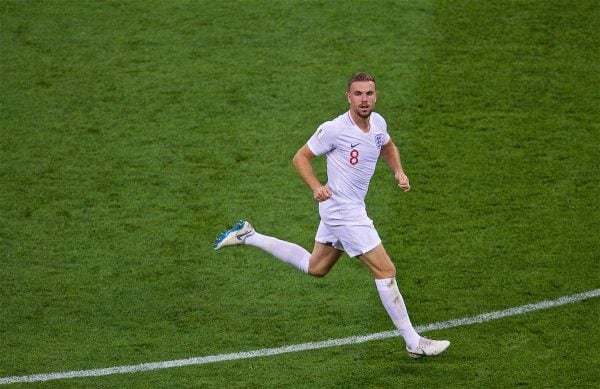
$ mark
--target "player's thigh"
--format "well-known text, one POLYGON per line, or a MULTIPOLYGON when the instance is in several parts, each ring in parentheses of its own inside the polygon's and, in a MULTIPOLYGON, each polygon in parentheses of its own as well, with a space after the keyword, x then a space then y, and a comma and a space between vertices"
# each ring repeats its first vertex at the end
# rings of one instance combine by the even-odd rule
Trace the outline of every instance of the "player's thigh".
POLYGON ((394 265, 382 244, 379 244, 373 249, 359 256, 359 258, 369 269, 376 279, 391 278, 396 276, 396 270, 394 265))
POLYGON ((315 241, 314 247, 310 257, 309 266, 309 274, 317 277, 321 277, 327 274, 335 264, 344 252, 337 249, 331 244, 327 244, 315 241))

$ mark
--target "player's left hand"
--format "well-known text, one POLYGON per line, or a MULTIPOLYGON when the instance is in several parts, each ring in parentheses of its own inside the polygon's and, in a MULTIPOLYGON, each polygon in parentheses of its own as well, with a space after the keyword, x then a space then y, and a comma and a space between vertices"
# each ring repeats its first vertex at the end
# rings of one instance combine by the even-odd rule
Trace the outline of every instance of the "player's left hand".
POLYGON ((332 197, 332 193, 330 189, 326 186, 319 186, 319 187, 315 189, 313 193, 313 197, 316 201, 320 202, 325 201, 332 197))
POLYGON ((410 183, 408 177, 402 172, 398 172, 395 176, 396 180, 398 181, 398 185, 403 191, 408 192, 410 189, 410 183))

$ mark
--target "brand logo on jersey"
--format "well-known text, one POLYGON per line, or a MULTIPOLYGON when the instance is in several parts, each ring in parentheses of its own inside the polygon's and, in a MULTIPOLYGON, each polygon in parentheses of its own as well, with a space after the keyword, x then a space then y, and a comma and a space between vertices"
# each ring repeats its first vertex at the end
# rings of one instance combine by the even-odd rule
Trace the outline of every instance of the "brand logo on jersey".
POLYGON ((383 134, 377 134, 375 138, 376 147, 380 150, 383 145, 383 134))
POLYGON ((359 144, 360 146, 360 143, 352 144, 351 142, 351 148, 354 148, 358 146, 359 144))

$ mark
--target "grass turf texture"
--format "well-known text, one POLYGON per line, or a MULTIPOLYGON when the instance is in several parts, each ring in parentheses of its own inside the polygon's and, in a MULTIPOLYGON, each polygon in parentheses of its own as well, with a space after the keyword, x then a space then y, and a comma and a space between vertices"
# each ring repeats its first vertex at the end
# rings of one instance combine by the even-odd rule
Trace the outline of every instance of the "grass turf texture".
MULTIPOLYGON (((290 158, 321 122, 347 109, 343 90, 348 75, 357 70, 370 70, 379 80, 378 110, 386 117, 413 186, 411 193, 400 193, 383 164, 379 167, 367 199, 369 210, 398 269, 398 279, 415 325, 453 319, 590 290, 600 287, 598 182, 600 95, 598 43, 600 6, 594 1, 469 2, 283 2, 40 2, 0 1, 0 130, 0 255, 3 277, 0 287, 0 377, 141 363, 233 352, 392 330, 367 271, 355 261, 342 260, 324 280, 312 280, 252 248, 212 252, 214 236, 243 216, 261 231, 311 247, 318 218, 312 198, 291 167, 290 158)), ((428 334, 454 341, 446 357, 428 361, 409 361, 399 339, 251 360, 126 375, 48 382, 43 387, 121 386, 290 386, 371 387, 416 385, 425 387, 593 386, 600 378, 597 324, 600 306, 597 299, 538 313, 428 334)))

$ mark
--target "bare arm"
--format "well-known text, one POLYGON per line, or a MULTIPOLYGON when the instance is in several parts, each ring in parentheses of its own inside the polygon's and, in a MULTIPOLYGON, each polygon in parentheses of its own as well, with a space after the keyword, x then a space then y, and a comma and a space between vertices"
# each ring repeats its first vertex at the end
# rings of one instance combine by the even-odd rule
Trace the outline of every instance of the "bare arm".
POLYGON ((293 158, 293 164, 299 175, 313 192, 314 199, 320 202, 330 198, 332 194, 329 188, 325 186, 323 186, 316 176, 312 167, 311 160, 316 156, 309 148, 306 144, 297 151, 293 158))
POLYGON ((410 190, 410 184, 408 178, 404 172, 402 166, 398 149, 391 139, 389 142, 382 146, 380 155, 384 161, 388 166, 393 173, 397 181, 400 188, 406 192, 410 190))

